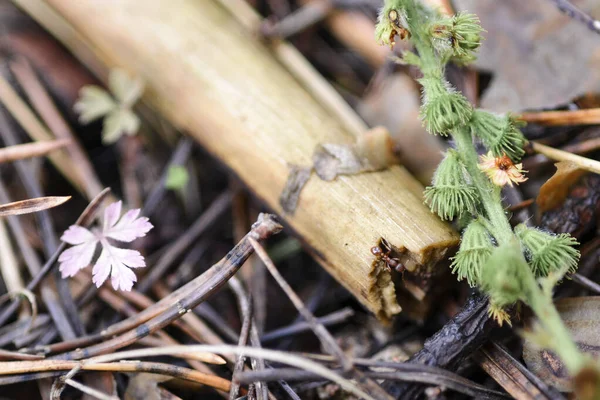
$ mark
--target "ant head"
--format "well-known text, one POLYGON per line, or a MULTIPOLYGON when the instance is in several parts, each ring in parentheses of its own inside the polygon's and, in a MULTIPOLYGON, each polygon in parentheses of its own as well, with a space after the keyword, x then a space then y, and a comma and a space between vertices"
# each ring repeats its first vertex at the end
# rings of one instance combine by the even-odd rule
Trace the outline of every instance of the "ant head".
POLYGON ((377 256, 382 254, 382 249, 380 247, 376 246, 375 246, 371 248, 371 253, 377 256))

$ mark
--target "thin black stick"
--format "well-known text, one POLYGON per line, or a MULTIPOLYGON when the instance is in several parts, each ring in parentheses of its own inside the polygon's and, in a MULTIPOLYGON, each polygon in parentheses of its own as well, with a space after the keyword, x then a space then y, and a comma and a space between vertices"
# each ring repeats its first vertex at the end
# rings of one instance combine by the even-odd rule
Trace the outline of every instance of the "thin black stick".
MULTIPOLYGON (((230 287, 235 294, 239 304, 238 307, 242 309, 253 306, 254 304, 250 295, 248 295, 243 283, 235 277, 234 277, 228 282, 230 287)), ((252 315, 249 334, 250 343, 253 347, 262 348, 255 317, 252 315)), ((263 382, 258 381, 253 382, 255 391, 262 399, 267 400, 269 397, 268 386, 263 382)), ((262 359, 252 358, 251 361, 252 368, 257 371, 265 370, 268 367, 266 362, 262 359)), ((295 393, 284 380, 277 383, 293 398, 298 397, 295 393)), ((234 371, 234 374, 243 370, 234 371)), ((234 380, 231 385, 236 384, 234 380)))
POLYGON ((352 363, 344 353, 335 340, 323 325, 319 323, 312 313, 306 308, 301 300, 281 275, 270 259, 266 252, 259 243, 251 239, 250 242, 256 253, 261 259, 273 277, 291 301, 298 311, 310 325, 312 330, 322 343, 327 352, 335 357, 345 371, 350 371, 353 367, 352 363))
POLYGON ((600 21, 593 18, 578 8, 569 1, 567 0, 551 0, 556 6, 559 10, 571 18, 586 25, 590 30, 596 33, 600 33, 600 21))
MULTIPOLYGON (((501 392, 496 391, 475 383, 459 375, 440 368, 423 365, 404 363, 381 362, 355 358, 354 363, 358 365, 381 368, 397 369, 391 372, 365 371, 365 375, 371 378, 412 382, 435 386, 443 386, 464 394, 470 395, 480 399, 504 399, 510 397, 501 392)), ((267 381, 273 381, 281 379, 292 381, 299 381, 318 380, 319 376, 309 371, 290 368, 281 368, 273 370, 269 370, 261 372, 250 371, 237 374, 235 379, 243 383, 251 382, 256 379, 267 381)))
POLYGON ((226 191, 217 198, 202 214, 165 252, 149 272, 138 284, 137 290, 142 293, 148 292, 150 288, 157 280, 161 278, 168 269, 180 255, 184 251, 202 234, 217 221, 220 216, 227 210, 231 203, 231 193, 226 191))
MULTIPOLYGON (((451 368, 464 358, 469 356, 487 340, 488 334, 494 324, 487 312, 488 306, 488 298, 476 291, 469 298, 461 310, 436 333, 426 341, 423 348, 409 359, 408 364, 421 364, 445 368, 451 368)), ((400 384, 393 382, 384 382, 388 392, 398 399, 407 400, 413 400, 419 398, 424 388, 422 384, 408 382, 400 384)))
POLYGON ((600 285, 597 283, 584 276, 577 273, 575 273, 571 275, 572 280, 576 283, 588 290, 595 293, 596 294, 600 294, 600 285))
POLYGON ((169 168, 173 166, 177 166, 184 165, 189 157, 190 154, 193 147, 193 141, 187 137, 183 137, 179 141, 170 159, 159 180, 152 189, 145 201, 141 214, 147 216, 151 216, 159 204, 166 190, 165 185, 169 168))
MULTIPOLYGON (((240 291, 234 289, 238 298, 238 307, 241 315, 242 325, 238 341, 238 346, 244 346, 247 344, 252 320, 252 303, 251 299, 245 296, 241 296, 238 292, 240 291)), ((237 356, 237 357, 233 372, 234 375, 243 371, 245 362, 245 356, 241 354, 237 356)), ((231 387, 229 394, 229 400, 234 400, 238 397, 240 386, 238 381, 233 381, 231 387)), ((231 288, 239 286, 241 289, 241 283, 234 276, 229 282, 231 288), (234 280, 238 282, 236 284, 232 283, 234 280)))
MULTIPOLYGON (((261 342, 265 343, 277 340, 286 337, 306 332, 311 330, 310 324, 304 321, 301 322, 293 323, 287 326, 265 333, 261 338, 261 342)), ((346 321, 355 314, 354 310, 348 307, 342 309, 321 317, 317 317, 317 321, 323 325, 327 326, 341 323, 346 321)))
POLYGON ((319 339, 324 348, 329 354, 333 355, 340 364, 344 372, 351 372, 353 377, 360 384, 364 384, 368 391, 374 398, 386 400, 392 398, 377 383, 354 368, 351 360, 346 356, 333 337, 327 330, 304 305, 302 301, 281 275, 264 249, 257 241, 250 238, 250 243, 273 277, 300 313, 310 325, 314 333, 319 339))
POLYGON ((284 39, 303 31, 313 25, 321 21, 333 10, 333 6, 330 0, 319 1, 311 2, 295 11, 276 23, 263 25, 262 30, 263 35, 270 38, 284 39))
POLYGON ((536 375, 533 373, 511 355, 505 347, 493 339, 489 344, 479 351, 484 352, 486 347, 491 346, 505 357, 510 360, 512 364, 518 371, 522 373, 524 377, 530 381, 533 385, 539 389, 542 394, 546 396, 547 399, 558 400, 565 400, 565 398, 557 389, 552 386, 548 385, 544 382, 536 375))
MULTIPOLYGON (((252 302, 251 298, 248 294, 241 281, 235 277, 233 277, 228 283, 230 287, 236 295, 240 308, 250 307, 248 304, 252 302)), ((253 347, 262 348, 256 325, 255 319, 252 315, 251 320, 249 335, 250 342, 253 347)), ((262 400, 268 400, 269 396, 267 384, 257 380, 254 384, 254 388, 258 397, 262 400)), ((259 358, 251 358, 251 365, 253 369, 258 371, 266 369, 265 361, 259 358)))
MULTIPOLYGON (((332 281, 331 276, 322 270, 318 282, 307 297, 305 304, 307 309, 314 313, 320 305, 328 290, 332 281)), ((281 341, 277 346, 278 349, 283 350, 289 349, 289 347, 294 343, 293 338, 289 338, 281 341)), ((291 324, 294 324, 304 322, 302 315, 298 314, 291 324)))

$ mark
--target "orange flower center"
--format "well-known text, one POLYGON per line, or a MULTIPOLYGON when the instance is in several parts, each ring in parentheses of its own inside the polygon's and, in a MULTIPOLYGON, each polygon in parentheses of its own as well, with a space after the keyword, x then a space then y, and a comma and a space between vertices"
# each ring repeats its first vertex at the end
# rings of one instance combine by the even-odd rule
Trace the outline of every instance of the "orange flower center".
POLYGON ((503 171, 506 171, 514 167, 514 163, 512 161, 508 156, 504 155, 501 157, 499 157, 495 159, 495 163, 497 168, 503 171))

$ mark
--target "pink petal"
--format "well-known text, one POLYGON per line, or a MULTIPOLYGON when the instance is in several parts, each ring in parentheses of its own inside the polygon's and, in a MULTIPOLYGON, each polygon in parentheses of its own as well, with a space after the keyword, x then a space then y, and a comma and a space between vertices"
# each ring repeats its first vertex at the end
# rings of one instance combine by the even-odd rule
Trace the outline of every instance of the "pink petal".
POLYGON ((95 240, 95 235, 87 229, 77 225, 71 225, 63 234, 61 237, 61 240, 69 244, 74 245, 78 245, 86 242, 95 240))
POLYGON ((96 247, 97 241, 93 241, 85 243, 69 248, 61 253, 58 260, 60 264, 59 269, 63 278, 74 276, 78 271, 88 266, 92 259, 96 247))
POLYGON ((135 250, 125 249, 116 248, 111 246, 114 250, 118 257, 121 262, 125 265, 130 268, 141 268, 146 266, 144 258, 139 252, 135 250))
POLYGON ((118 201, 109 205, 104 212, 104 220, 103 231, 105 232, 115 225, 119 218, 121 211, 122 205, 122 201, 118 201))
POLYGON ((98 288, 105 282, 109 275, 111 270, 111 266, 108 257, 108 253, 104 247, 101 254, 93 268, 92 273, 93 274, 92 281, 98 288))
POLYGON ((134 209, 127 211, 121 218, 121 219, 117 225, 126 224, 133 222, 139 215, 141 211, 140 209, 134 209))
POLYGON ((103 232, 104 235, 113 239, 124 242, 130 242, 137 238, 145 236, 148 231, 153 228, 153 226, 146 217, 137 218, 140 212, 139 208, 127 212, 116 225, 103 232))
POLYGON ((130 291, 134 282, 138 281, 132 270, 128 268, 121 266, 117 268, 113 268, 111 276, 111 282, 114 289, 117 290, 130 291))
POLYGON ((131 268, 145 267, 145 262, 143 256, 138 252, 134 250, 122 249, 112 246, 105 240, 102 241, 103 250, 93 270, 93 281, 98 287, 103 284, 110 274, 112 284, 115 290, 122 290, 129 291, 137 280, 135 275, 131 268))

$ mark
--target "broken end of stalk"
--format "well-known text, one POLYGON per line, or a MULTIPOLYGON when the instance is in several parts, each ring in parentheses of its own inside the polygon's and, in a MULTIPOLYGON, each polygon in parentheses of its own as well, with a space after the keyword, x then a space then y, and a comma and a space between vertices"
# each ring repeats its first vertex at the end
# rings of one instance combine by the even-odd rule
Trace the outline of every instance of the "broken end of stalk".
POLYGON ((372 310, 379 320, 386 324, 391 322, 392 317, 403 310, 397 302, 395 286, 392 277, 392 272, 385 267, 385 262, 381 260, 375 260, 372 264, 371 270, 369 274, 368 299, 374 309, 372 310))
POLYGON ((396 284, 400 285, 399 290, 407 293, 418 302, 424 302, 427 295, 432 287, 440 276, 445 276, 448 269, 447 261, 456 249, 459 243, 458 236, 452 232, 448 239, 423 248, 418 251, 412 251, 402 246, 398 246, 391 243, 392 251, 390 256, 399 260, 405 271, 398 274, 386 266, 385 260, 378 258, 372 262, 369 276, 368 299, 376 316, 384 323, 389 322, 393 316, 401 312, 402 308, 397 300, 403 295, 396 292, 396 284), (401 278, 395 279, 394 275, 401 275, 401 278))

